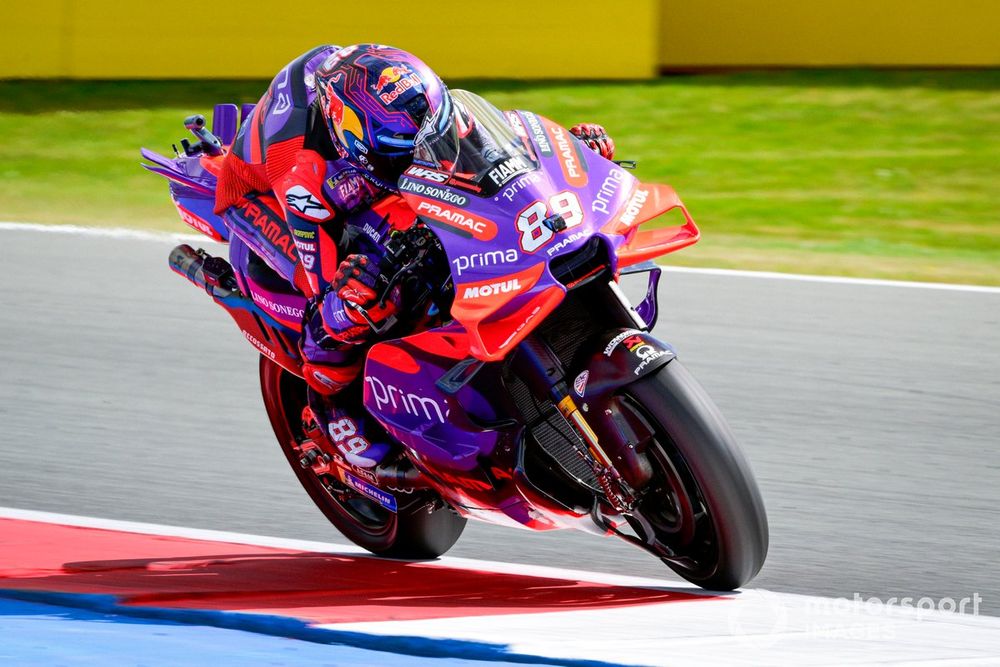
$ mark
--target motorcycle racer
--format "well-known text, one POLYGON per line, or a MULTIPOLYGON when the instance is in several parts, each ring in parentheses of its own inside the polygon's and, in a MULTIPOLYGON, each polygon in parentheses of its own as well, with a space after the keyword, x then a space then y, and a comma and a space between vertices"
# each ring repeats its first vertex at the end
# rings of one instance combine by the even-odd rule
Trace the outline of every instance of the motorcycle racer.
MULTIPOLYGON (((358 230, 350 224, 351 215, 365 209, 377 209, 380 201, 397 190, 397 179, 413 161, 415 139, 427 117, 451 117, 453 103, 447 88, 428 66, 410 53, 383 45, 363 44, 345 47, 318 46, 295 59, 280 71, 241 128, 225 160, 218 180, 215 211, 222 216, 231 232, 247 244, 269 267, 289 281, 308 298, 300 343, 312 417, 349 463, 367 468, 378 464, 389 450, 376 431, 353 396, 334 396, 357 379, 375 329, 388 325, 404 308, 398 288, 381 300, 376 288, 382 277, 382 258, 394 222, 386 218, 378 229, 358 230)), ((569 130, 593 150, 611 160, 615 144, 600 125, 581 124, 569 130)))

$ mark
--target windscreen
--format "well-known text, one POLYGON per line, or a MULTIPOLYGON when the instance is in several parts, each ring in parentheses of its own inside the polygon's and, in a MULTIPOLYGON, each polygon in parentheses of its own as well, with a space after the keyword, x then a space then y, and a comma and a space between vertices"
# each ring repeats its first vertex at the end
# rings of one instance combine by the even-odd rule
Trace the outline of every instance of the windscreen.
POLYGON ((414 163, 446 173, 450 178, 449 184, 483 197, 492 197, 508 182, 518 175, 533 170, 538 166, 500 110, 479 96, 465 90, 453 90, 451 99, 426 118, 415 140, 414 163))

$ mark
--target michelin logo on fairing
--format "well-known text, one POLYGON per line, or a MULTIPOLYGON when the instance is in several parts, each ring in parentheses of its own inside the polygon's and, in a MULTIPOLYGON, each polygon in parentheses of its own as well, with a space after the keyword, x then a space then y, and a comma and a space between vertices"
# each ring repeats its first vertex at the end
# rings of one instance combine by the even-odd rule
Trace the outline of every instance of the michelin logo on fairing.
POLYGON ((345 483, 352 488, 373 500, 386 509, 394 513, 397 513, 397 506, 396 499, 390 494, 359 478, 350 472, 343 471, 343 476, 345 483))

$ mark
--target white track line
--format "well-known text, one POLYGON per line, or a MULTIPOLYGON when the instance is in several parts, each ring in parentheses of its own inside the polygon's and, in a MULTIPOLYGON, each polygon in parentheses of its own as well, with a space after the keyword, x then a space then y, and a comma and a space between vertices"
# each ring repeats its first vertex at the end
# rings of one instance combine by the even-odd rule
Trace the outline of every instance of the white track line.
POLYGON ((23 231, 58 234, 127 239, 158 242, 195 241, 212 241, 208 237, 198 234, 138 230, 129 228, 111 227, 96 227, 72 225, 8 222, 0 221, 0 231, 23 231))
MULTIPOLYGON (((975 285, 860 278, 727 269, 662 266, 664 270, 670 272, 732 277, 785 280, 805 282, 884 287, 928 289, 979 293, 1000 294, 1000 287, 975 285)), ((22 231, 129 239, 159 242, 193 241, 214 242, 206 236, 198 234, 147 231, 116 227, 96 227, 69 225, 11 222, 0 221, 0 231, 22 231)))
POLYGON ((1000 287, 976 285, 861 278, 757 271, 711 268, 703 268, 672 266, 662 266, 664 270, 671 272, 720 276, 786 280, 806 282, 842 284, 865 286, 931 289, 939 290, 1000 294, 1000 287))

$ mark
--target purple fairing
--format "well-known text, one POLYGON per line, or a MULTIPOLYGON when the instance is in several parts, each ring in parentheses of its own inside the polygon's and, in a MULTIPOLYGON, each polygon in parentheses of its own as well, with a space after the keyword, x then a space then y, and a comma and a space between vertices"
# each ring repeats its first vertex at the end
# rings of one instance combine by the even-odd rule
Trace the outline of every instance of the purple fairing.
POLYGON ((239 123, 239 108, 234 104, 217 104, 214 109, 212 120, 212 132, 219 140, 223 146, 227 146, 231 144, 235 138, 239 123))
MULTIPOLYGON (((436 468, 455 470, 471 470, 477 466, 479 457, 489 455, 494 449, 501 434, 494 430, 485 430, 471 421, 468 415, 476 415, 480 422, 496 419, 496 411, 488 398, 479 393, 474 385, 466 385, 453 396, 445 393, 436 386, 436 381, 455 365, 455 360, 434 355, 403 340, 377 344, 370 353, 365 370, 364 402, 367 410, 381 422, 391 434, 407 447, 419 452, 421 464, 436 468), (416 361, 416 368, 401 369, 394 364, 386 363, 380 345, 398 347, 416 361)), ((457 333, 462 330, 453 325, 451 329, 457 333)))
POLYGON ((249 288, 249 292, 255 304, 273 317, 277 321, 292 329, 296 329, 301 326, 306 305, 306 299, 301 294, 269 289, 260 282, 249 275, 245 277, 249 288))
MULTIPOLYGON (((530 145, 531 153, 507 152, 514 174, 505 179, 500 171, 500 184, 489 197, 478 196, 458 187, 433 183, 404 174, 399 187, 417 213, 425 215, 460 210, 496 224, 496 234, 474 235, 453 225, 430 222, 438 232, 453 272, 456 285, 455 313, 467 302, 482 315, 482 306, 473 299, 466 302, 469 286, 489 283, 508 284, 512 276, 541 272, 533 286, 517 295, 489 317, 511 314, 554 287, 565 295, 566 289, 552 274, 548 263, 598 239, 605 245, 612 272, 617 271, 616 249, 625 241, 623 236, 602 231, 629 197, 638 181, 616 164, 597 155, 560 126, 531 112, 510 112, 504 116, 521 139, 530 145), (548 234, 547 242, 525 248, 525 224, 541 225, 541 218, 560 213, 568 226, 564 230, 548 234), (532 209, 541 213, 532 221, 528 216, 532 209)), ((500 112, 479 97, 459 89, 452 93, 455 99, 478 116, 500 112)), ((491 352, 499 356, 514 347, 521 338, 514 337, 499 342, 491 352)), ((489 171, 480 182, 490 186, 489 171)), ((476 325, 456 314, 462 324, 476 325)), ((458 152, 471 150, 460 145, 458 152)))
MULTIPOLYGON (((493 196, 488 198, 468 197, 467 211, 497 223, 497 236, 487 242, 450 231, 439 234, 454 271, 457 283, 477 282, 518 272, 578 249, 596 235, 614 249, 624 240, 620 235, 609 236, 601 231, 627 199, 637 180, 618 165, 602 158, 566 132, 569 148, 583 166, 574 186, 561 167, 562 159, 549 138, 547 143, 540 145, 539 141, 549 137, 531 129, 555 124, 530 112, 518 111, 516 116, 524 125, 541 168, 513 177, 493 196), (554 212, 553 200, 563 193, 568 193, 567 200, 572 206, 574 194, 580 205, 582 222, 554 235, 550 242, 529 253, 521 247, 521 234, 516 221, 518 214, 536 202, 546 203, 548 212, 554 212), (520 255, 516 262, 477 266, 458 272, 462 262, 460 258, 496 249, 513 249, 520 255)), ((536 292, 558 283, 548 271, 531 292, 536 292)), ((463 191, 447 188, 458 194, 463 191)))
POLYGON ((662 273, 662 270, 654 265, 649 269, 648 274, 646 294, 641 302, 635 306, 636 312, 646 325, 646 330, 652 330, 656 323, 658 316, 658 303, 657 298, 659 281, 662 273))
MULTIPOLYGON (((462 229, 443 224, 434 225, 446 253, 456 285, 456 305, 462 302, 464 286, 505 279, 541 265, 538 280, 531 288, 502 306, 500 314, 512 312, 554 286, 564 294, 566 289, 552 274, 548 262, 579 249, 596 237, 606 244, 612 271, 618 268, 614 251, 623 241, 622 236, 601 231, 628 199, 638 181, 619 166, 593 153, 560 127, 529 112, 509 112, 508 120, 529 143, 536 168, 509 177, 491 196, 481 197, 464 190, 404 176, 399 183, 411 206, 425 199, 496 223, 496 233, 490 238, 480 239, 462 229), (553 235, 549 243, 525 251, 517 220, 520 213, 541 201, 549 211, 556 207, 564 211, 578 203, 575 225, 553 235), (574 173, 564 168, 564 160, 574 160, 574 173), (554 135, 564 142, 557 146, 554 135)), ((496 462, 511 433, 481 426, 498 417, 495 402, 480 391, 491 386, 490 382, 469 382, 453 396, 439 388, 438 381, 457 364, 455 359, 416 347, 404 339, 379 343, 370 352, 365 370, 365 407, 397 439, 415 454, 419 466, 434 471, 449 470, 471 474, 484 459, 496 462), (415 361, 414 367, 405 367, 387 348, 404 352, 415 361)), ((493 508, 520 523, 537 526, 537 515, 513 493, 499 492, 490 499, 493 508)), ((466 508, 476 501, 455 490, 449 501, 466 508)), ((467 330, 456 321, 440 332, 467 330)))
POLYGON ((226 241, 229 237, 229 231, 222 219, 214 213, 215 202, 214 197, 203 197, 199 195, 185 193, 183 186, 172 185, 171 192, 175 205, 186 223, 220 241, 226 241))
POLYGON ((183 221, 195 229, 218 241, 224 242, 228 240, 229 232, 221 218, 214 213, 216 177, 204 168, 197 156, 180 156, 172 160, 147 149, 142 149, 141 155, 155 164, 142 166, 148 170, 168 178, 171 197, 183 221))

